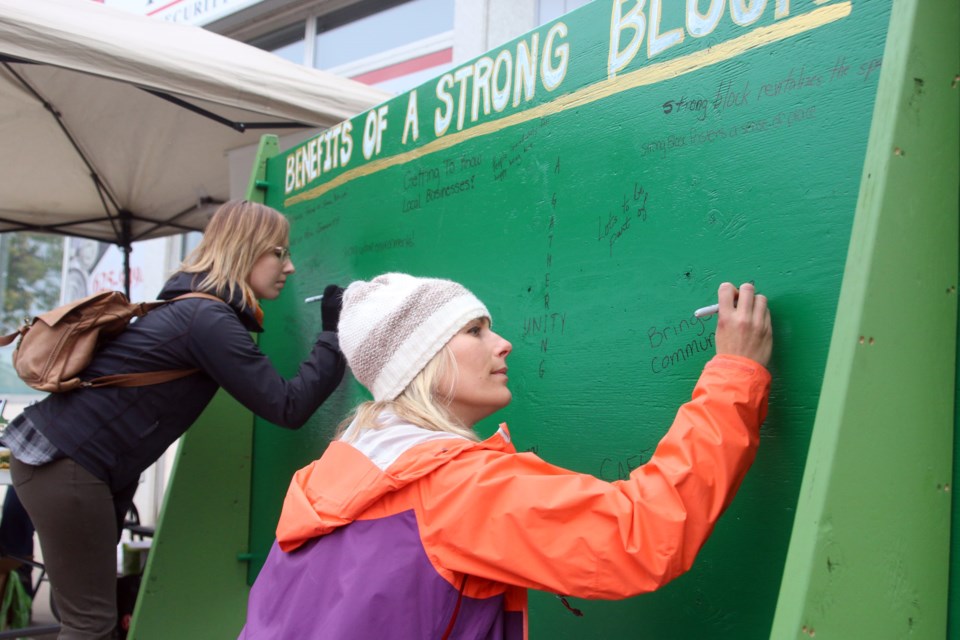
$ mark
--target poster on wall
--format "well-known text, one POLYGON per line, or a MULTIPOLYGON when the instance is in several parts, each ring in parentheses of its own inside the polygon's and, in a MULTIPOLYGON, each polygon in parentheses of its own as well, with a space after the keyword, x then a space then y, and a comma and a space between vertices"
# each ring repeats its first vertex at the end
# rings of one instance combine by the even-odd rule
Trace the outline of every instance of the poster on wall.
MULTIPOLYGON (((124 290, 124 255, 118 245, 88 239, 68 237, 64 253, 64 271, 61 304, 106 290, 124 290)), ((162 238, 135 243, 130 256, 130 299, 135 301, 156 299, 167 277, 166 260, 169 239, 162 238)))

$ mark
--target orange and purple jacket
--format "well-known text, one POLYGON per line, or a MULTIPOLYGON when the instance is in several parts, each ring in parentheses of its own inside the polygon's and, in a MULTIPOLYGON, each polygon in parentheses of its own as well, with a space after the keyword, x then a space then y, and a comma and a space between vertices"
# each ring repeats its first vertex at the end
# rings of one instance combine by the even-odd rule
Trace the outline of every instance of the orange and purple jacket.
POLYGON ((527 588, 590 599, 618 599, 652 591, 687 571, 753 462, 767 405, 770 377, 765 367, 745 358, 717 355, 707 364, 688 403, 684 404, 650 460, 621 481, 609 482, 551 465, 530 453, 516 453, 506 426, 482 443, 392 420, 382 428, 361 430, 350 442, 335 440, 321 458, 296 473, 285 499, 274 546, 250 593, 247 621, 240 640, 339 639, 349 638, 511 640, 527 638, 527 588))

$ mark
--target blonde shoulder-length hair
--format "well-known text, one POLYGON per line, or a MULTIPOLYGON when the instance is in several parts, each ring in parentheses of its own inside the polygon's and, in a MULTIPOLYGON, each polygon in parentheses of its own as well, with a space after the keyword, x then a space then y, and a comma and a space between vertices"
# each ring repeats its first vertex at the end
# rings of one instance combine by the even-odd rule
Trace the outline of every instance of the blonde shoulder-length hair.
POLYGON ((289 239, 289 222, 279 211, 262 204, 245 200, 231 200, 221 205, 206 226, 202 240, 181 264, 179 270, 185 273, 206 273, 205 277, 196 285, 198 289, 212 291, 228 300, 233 298, 239 289, 245 305, 253 309, 258 305, 255 295, 247 280, 255 262, 264 254, 278 247, 286 247, 289 239))
POLYGON ((379 428, 383 425, 378 419, 385 413, 391 414, 404 421, 431 431, 446 432, 475 441, 480 439, 469 425, 465 425, 448 410, 458 372, 455 358, 448 346, 444 346, 395 400, 386 401, 369 401, 360 404, 339 426, 335 437, 350 441, 356 438, 362 430, 379 428), (348 429, 354 422, 357 426, 345 437, 348 429))

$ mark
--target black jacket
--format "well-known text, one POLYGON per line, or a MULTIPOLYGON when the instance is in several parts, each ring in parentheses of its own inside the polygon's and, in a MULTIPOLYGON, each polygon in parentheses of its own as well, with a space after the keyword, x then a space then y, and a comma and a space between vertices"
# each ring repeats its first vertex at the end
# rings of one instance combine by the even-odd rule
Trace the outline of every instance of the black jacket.
MULTIPOLYGON (((284 379, 252 340, 249 331, 263 331, 249 308, 243 307, 238 296, 227 304, 207 299, 185 299, 160 307, 131 324, 124 332, 101 348, 80 378, 85 379, 120 373, 199 368, 200 372, 167 383, 133 388, 104 387, 52 394, 24 411, 38 430, 61 451, 117 491, 126 488, 178 438, 190 427, 221 386, 254 414, 280 426, 295 429, 301 427, 338 385, 346 367, 335 332, 320 332, 312 351, 291 380, 284 379)), ((190 291, 203 277, 178 272, 167 282, 159 297, 166 300, 190 291)))

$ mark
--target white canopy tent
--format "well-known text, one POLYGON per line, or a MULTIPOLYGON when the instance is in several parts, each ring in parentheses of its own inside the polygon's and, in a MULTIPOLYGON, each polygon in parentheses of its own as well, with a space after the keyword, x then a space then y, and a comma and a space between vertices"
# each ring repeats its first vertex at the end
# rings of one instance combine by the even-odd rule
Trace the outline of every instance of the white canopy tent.
POLYGON ((214 206, 229 198, 227 151, 255 144, 263 133, 284 133, 331 126, 391 97, 380 90, 289 62, 267 52, 195 27, 135 15, 83 0, 0 0, 0 232, 36 230, 114 242, 129 252, 130 242, 203 228, 214 206))

